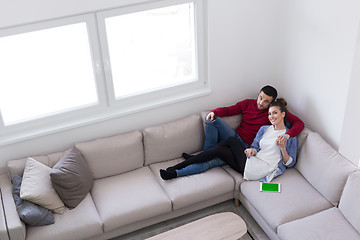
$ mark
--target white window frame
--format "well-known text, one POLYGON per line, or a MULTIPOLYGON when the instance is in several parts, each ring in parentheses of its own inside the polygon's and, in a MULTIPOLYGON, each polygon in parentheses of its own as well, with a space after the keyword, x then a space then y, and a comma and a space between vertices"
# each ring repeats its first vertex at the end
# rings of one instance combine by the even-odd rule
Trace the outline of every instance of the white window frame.
POLYGON ((0 31, 0 37, 4 36, 8 36, 41 30, 64 26, 79 23, 85 23, 87 27, 90 51, 98 100, 98 104, 92 104, 89 106, 84 106, 58 112, 44 117, 27 120, 15 124, 5 125, 1 116, 1 108, 0 111, 0 146, 34 137, 48 134, 73 127, 87 121, 85 120, 86 116, 102 111, 107 105, 106 89, 103 78, 103 73, 101 67, 101 58, 96 25, 96 20, 92 14, 86 14, 77 16, 43 22, 22 26, 5 29, 0 31), (73 119, 77 119, 76 123, 73 119))
POLYGON ((203 0, 168 0, 166 1, 162 1, 115 9, 101 12, 97 14, 98 23, 100 35, 100 41, 102 49, 105 74, 108 96, 109 103, 123 112, 143 110, 157 106, 179 101, 191 97, 197 96, 200 94, 205 94, 209 92, 206 71, 206 65, 205 48, 206 46, 204 36, 205 36, 204 27, 204 13, 203 0), (110 57, 106 31, 105 20, 107 18, 132 13, 186 3, 189 3, 194 1, 195 21, 194 27, 195 33, 195 61, 197 80, 189 83, 180 83, 173 86, 168 86, 155 90, 150 90, 145 92, 137 93, 127 96, 116 98, 112 79, 110 57))
POLYGON ((74 111, 68 111, 50 116, 9 126, 4 126, 0 111, 0 146, 4 146, 10 144, 27 140, 37 137, 43 136, 119 117, 141 111, 147 110, 166 105, 210 94, 211 91, 208 80, 208 72, 206 32, 205 23, 206 15, 204 11, 204 0, 161 0, 159 1, 149 1, 131 6, 120 6, 116 8, 107 10, 47 21, 43 21, 32 24, 0 29, 0 37, 50 28, 83 22, 86 22, 88 33, 99 104, 92 106, 78 109, 74 111), (105 18, 121 14, 152 9, 185 3, 194 2, 195 18, 195 24, 196 66, 198 77, 197 81, 181 84, 118 99, 115 98, 111 76, 111 72, 105 31, 105 18))

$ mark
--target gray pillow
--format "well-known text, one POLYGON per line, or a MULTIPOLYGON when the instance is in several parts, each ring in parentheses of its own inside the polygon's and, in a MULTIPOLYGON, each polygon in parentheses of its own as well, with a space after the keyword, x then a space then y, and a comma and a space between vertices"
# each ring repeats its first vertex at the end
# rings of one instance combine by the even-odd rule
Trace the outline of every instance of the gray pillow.
POLYGON ((58 161, 52 169, 50 173, 50 177, 54 188, 65 205, 70 209, 74 208, 84 199, 91 189, 94 182, 93 177, 91 171, 81 153, 76 147, 73 147, 65 156, 58 161))
POLYGON ((20 196, 20 191, 22 179, 21 177, 15 174, 12 178, 13 186, 13 196, 18 213, 21 220, 25 223, 29 225, 36 226, 49 225, 54 223, 55 222, 54 218, 53 213, 49 210, 33 203, 29 201, 21 199, 20 196))

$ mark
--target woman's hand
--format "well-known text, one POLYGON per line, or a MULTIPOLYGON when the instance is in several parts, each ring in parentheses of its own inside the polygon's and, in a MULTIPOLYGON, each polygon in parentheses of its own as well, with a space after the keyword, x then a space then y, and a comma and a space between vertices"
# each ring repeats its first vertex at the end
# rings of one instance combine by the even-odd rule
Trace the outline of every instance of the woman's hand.
POLYGON ((280 148, 284 149, 286 147, 286 143, 288 139, 288 138, 283 135, 284 136, 279 136, 276 141, 276 143, 280 148))
POLYGON ((276 144, 280 147, 283 160, 284 163, 286 164, 290 157, 287 152, 286 149, 286 144, 288 139, 287 137, 283 135, 284 136, 279 136, 277 140, 276 139, 276 144))
POLYGON ((249 148, 244 150, 245 155, 249 158, 249 157, 257 155, 256 154, 256 150, 252 148, 249 148))

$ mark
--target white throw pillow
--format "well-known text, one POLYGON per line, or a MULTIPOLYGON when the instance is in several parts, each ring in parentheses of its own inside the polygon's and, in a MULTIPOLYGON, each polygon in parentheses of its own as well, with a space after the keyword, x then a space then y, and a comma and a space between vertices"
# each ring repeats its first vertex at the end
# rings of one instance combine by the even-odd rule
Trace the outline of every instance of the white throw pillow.
POLYGON ((64 204, 56 192, 52 185, 50 177, 51 168, 29 157, 26 162, 23 178, 20 191, 20 196, 22 199, 30 201, 43 207, 53 211, 55 213, 61 214, 64 212, 65 208, 64 204))

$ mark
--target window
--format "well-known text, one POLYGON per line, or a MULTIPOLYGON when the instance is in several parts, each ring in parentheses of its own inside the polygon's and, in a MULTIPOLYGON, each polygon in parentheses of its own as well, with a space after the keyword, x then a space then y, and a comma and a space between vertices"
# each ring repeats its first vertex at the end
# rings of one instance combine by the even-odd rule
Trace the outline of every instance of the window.
POLYGON ((183 4, 127 14, 105 18, 105 24, 110 58, 112 79, 114 87, 115 97, 118 98, 129 95, 180 83, 196 80, 197 76, 195 65, 194 3, 183 4))
POLYGON ((203 36, 203 13, 202 0, 189 1, 185 0, 172 0, 140 5, 100 12, 97 15, 105 73, 109 103, 120 108, 124 111, 130 111, 147 108, 172 102, 187 98, 201 95, 208 91, 205 73, 205 61, 204 48, 206 47, 203 36))
POLYGON ((74 24, 18 34, 0 38, 0 66, 2 66, 0 72, 0 107, 4 125, 9 125, 66 111, 99 103, 92 63, 92 58, 90 49, 86 23, 83 22, 74 24))
POLYGON ((0 30, 0 145, 6 144, 67 129, 117 117, 139 111, 204 95, 210 93, 205 73, 206 59, 204 51, 206 47, 204 37, 202 0, 162 0, 128 6, 71 17, 0 30))

